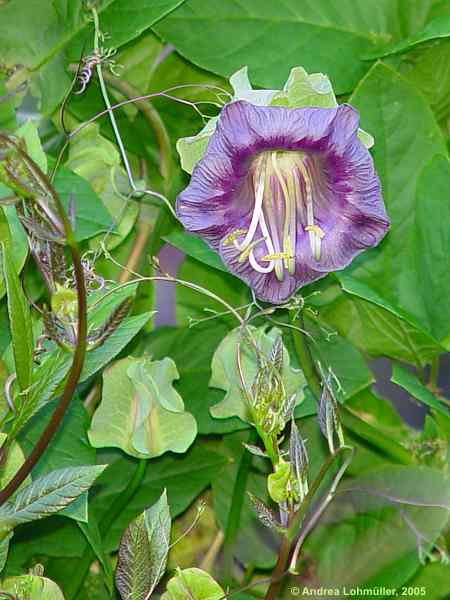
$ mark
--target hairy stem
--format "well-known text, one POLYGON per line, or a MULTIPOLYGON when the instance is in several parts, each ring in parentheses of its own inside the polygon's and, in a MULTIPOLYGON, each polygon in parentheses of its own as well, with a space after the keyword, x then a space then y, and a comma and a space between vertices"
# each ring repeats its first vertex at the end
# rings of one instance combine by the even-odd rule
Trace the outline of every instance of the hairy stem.
POLYGON ((286 535, 285 537, 284 535, 280 548, 276 565, 272 574, 272 580, 266 593, 265 600, 278 600, 285 573, 289 558, 291 543, 286 535))

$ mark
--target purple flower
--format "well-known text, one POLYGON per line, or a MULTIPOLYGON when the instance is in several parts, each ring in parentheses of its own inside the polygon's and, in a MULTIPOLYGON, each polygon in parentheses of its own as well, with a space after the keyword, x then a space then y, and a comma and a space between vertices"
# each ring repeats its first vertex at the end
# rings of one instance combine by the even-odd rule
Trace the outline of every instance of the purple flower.
POLYGON ((225 106, 203 157, 194 168, 190 183, 177 199, 177 215, 186 230, 198 234, 217 252, 231 271, 251 287, 258 298, 276 304, 284 302, 299 288, 349 264, 353 258, 365 249, 378 244, 390 226, 381 195, 380 183, 369 152, 357 136, 359 117, 355 109, 346 104, 333 108, 308 108, 260 107, 241 100, 225 106))

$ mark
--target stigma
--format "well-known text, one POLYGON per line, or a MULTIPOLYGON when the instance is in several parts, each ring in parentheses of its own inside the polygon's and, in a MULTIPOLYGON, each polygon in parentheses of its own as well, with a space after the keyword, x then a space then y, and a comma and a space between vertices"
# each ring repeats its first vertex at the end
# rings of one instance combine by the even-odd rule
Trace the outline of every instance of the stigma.
POLYGON ((235 229, 224 241, 224 245, 233 244, 239 252, 238 262, 243 263, 247 261, 255 271, 262 273, 275 272, 276 278, 281 282, 287 274, 294 275, 296 267, 296 249, 299 241, 298 236, 307 235, 312 255, 316 261, 320 261, 321 253, 321 244, 325 234, 315 215, 313 180, 311 174, 314 170, 309 158, 305 153, 297 151, 274 151, 260 153, 252 163, 249 170, 249 187, 253 192, 253 202, 250 223, 247 229, 235 229))

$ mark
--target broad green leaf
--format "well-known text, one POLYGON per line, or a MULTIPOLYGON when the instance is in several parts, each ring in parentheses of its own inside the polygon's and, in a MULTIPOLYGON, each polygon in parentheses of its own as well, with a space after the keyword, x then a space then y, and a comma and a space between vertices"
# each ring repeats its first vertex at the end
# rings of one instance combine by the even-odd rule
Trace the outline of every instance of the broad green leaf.
POLYGON ((423 47, 407 54, 406 60, 402 60, 396 57, 393 57, 398 65, 397 67, 405 78, 409 81, 425 95, 435 114, 438 121, 442 121, 449 114, 450 108, 450 73, 448 67, 450 59, 450 40, 445 38, 424 48, 423 47))
POLYGON ((450 37, 450 12, 446 13, 438 16, 434 19, 427 23, 425 27, 413 35, 397 43, 391 44, 379 51, 370 54, 366 57, 371 59, 384 57, 393 54, 407 52, 419 44, 441 38, 450 37))
POLYGON ((18 525, 46 517, 59 511, 74 501, 81 494, 89 488, 104 469, 105 465, 71 468, 57 470, 37 479, 17 494, 13 500, 3 505, 0 510, 0 523, 3 531, 7 531, 18 525))
POLYGON ((1 588, 2 592, 6 592, 13 595, 16 600, 64 600, 64 596, 61 590, 56 583, 45 577, 34 575, 22 575, 20 576, 10 577, 4 580, 1 584, 1 588))
POLYGON ((173 387, 173 381, 179 377, 175 364, 169 357, 157 362, 144 357, 140 359, 127 358, 117 362, 105 372, 102 401, 93 418, 89 435, 90 443, 96 447, 118 447, 133 456, 140 458, 149 458, 158 456, 168 451, 185 452, 196 436, 197 430, 195 419, 190 413, 185 412, 183 400, 173 387))
MULTIPOLYGON (((41 476, 58 469, 73 467, 80 465, 95 465, 95 449, 90 447, 86 432, 90 422, 89 417, 81 402, 76 398, 71 403, 51 444, 44 453, 39 462, 33 470, 33 477, 41 476)), ((28 454, 37 442, 57 406, 57 400, 53 400, 40 410, 37 414, 33 416, 21 432, 18 439, 24 450, 28 454)))
POLYGON ((450 482, 441 471, 424 467, 405 467, 392 465, 381 468, 342 483, 334 500, 327 511, 327 519, 321 521, 308 539, 304 552, 308 554, 322 585, 327 586, 338 581, 340 586, 369 588, 373 589, 384 585, 394 588, 400 587, 414 574, 420 563, 420 559, 424 560, 448 520, 448 507, 450 503, 450 482))
MULTIPOLYGON (((197 443, 186 454, 178 456, 170 455, 155 459, 149 463, 143 480, 136 493, 103 537, 102 546, 106 554, 116 551, 124 531, 131 521, 160 498, 163 489, 167 488, 168 500, 172 517, 175 518, 185 511, 210 484, 213 477, 217 477, 227 462, 226 458, 218 453, 211 445, 202 441, 197 443)), ((35 556, 48 556, 57 559, 56 567, 63 581, 70 581, 74 567, 74 561, 68 560, 80 558, 88 547, 88 543, 81 531, 82 525, 56 515, 39 527, 32 523, 21 526, 21 535, 17 537, 11 548, 8 564, 8 572, 23 572, 35 556)), ((94 513, 98 523, 109 516, 112 504, 118 496, 125 493, 135 472, 138 461, 127 456, 119 450, 102 452, 99 461, 111 463, 97 481, 95 493, 90 497, 90 510, 89 523, 94 513)))
MULTIPOLYGON (((26 68, 25 78, 29 72, 32 77, 32 85, 35 92, 41 96, 42 102, 41 110, 45 114, 51 114, 63 98, 72 81, 67 72, 67 66, 70 61, 78 61, 83 50, 89 53, 93 43, 93 29, 90 14, 79 0, 74 0, 68 3, 56 2, 47 2, 43 4, 41 0, 29 0, 25 10, 21 0, 13 0, 0 6, 0 54, 5 67, 20 65, 26 68), (64 56, 65 50, 69 50, 69 57, 64 56)), ((180 4, 181 0, 159 0, 149 3, 144 0, 106 0, 98 6, 101 30, 111 35, 107 43, 109 47, 117 47, 129 42, 180 4)))
POLYGON ((2 209, 0 215, 3 276, 6 286, 9 321, 11 333, 17 382, 21 392, 28 390, 32 380, 34 344, 30 308, 24 293, 12 252, 13 241, 5 214, 2 209))
POLYGON ((63 166, 59 167, 55 178, 54 185, 56 190, 59 194, 66 210, 68 209, 70 202, 73 202, 75 209, 75 217, 76 221, 75 234, 77 241, 88 239, 102 232, 106 232, 114 228, 113 220, 103 204, 100 197, 93 189, 88 181, 83 177, 63 166))
MULTIPOLYGON (((239 343, 241 350, 241 356, 240 360, 242 372, 246 378, 245 385, 250 389, 258 370, 257 355, 255 350, 242 336, 242 331, 238 327, 228 334, 222 341, 214 354, 211 365, 212 374, 209 386, 224 390, 226 394, 223 400, 210 409, 212 416, 222 418, 237 416, 243 421, 251 422, 251 416, 243 390, 237 364, 237 352, 239 343)), ((281 373, 287 399, 295 394, 297 398, 296 404, 301 403, 304 398, 303 389, 305 382, 302 372, 295 373, 290 364, 290 359, 287 350, 283 346, 283 367, 281 373)), ((281 333, 278 329, 274 328, 267 332, 265 327, 258 328, 248 327, 261 353, 268 359, 274 342, 281 333)))
MULTIPOLYGON (((148 464, 145 476, 139 489, 131 501, 111 527, 103 541, 105 550, 109 552, 117 549, 120 538, 127 524, 145 509, 148 505, 157 501, 165 487, 167 489, 168 501, 173 520, 185 510, 206 487, 210 485, 212 479, 218 476, 227 462, 226 458, 217 452, 215 447, 202 442, 197 441, 187 453, 180 456, 167 455, 153 460, 148 464)), ((92 507, 100 520, 107 514, 110 509, 111 503, 116 495, 123 493, 126 489, 136 467, 136 462, 122 454, 106 471, 99 480, 100 489, 92 500, 92 507)))
POLYGON ((333 331, 327 330, 311 318, 305 317, 305 329, 311 336, 311 352, 321 366, 324 373, 330 368, 339 382, 341 397, 344 400, 365 389, 374 382, 374 378, 362 355, 350 342, 333 331))
POLYGON ((205 4, 202 0, 190 0, 156 25, 155 31, 187 58, 199 66, 227 77, 241 67, 243 62, 248 65, 254 82, 263 87, 274 88, 282 85, 291 67, 300 63, 309 71, 321 71, 329 75, 339 94, 350 92, 371 65, 359 57, 392 39, 396 41, 423 26, 431 1, 427 0, 405 10, 402 0, 342 0, 338 7, 327 0, 316 0, 312 3, 287 0, 263 4, 258 0, 230 0, 226 2, 211 0, 205 4))
POLYGON ((450 595, 450 588, 449 565, 437 563, 428 563, 417 572, 412 579, 409 580, 406 585, 408 589, 417 590, 425 590, 427 600, 446 600, 450 595))
POLYGON ((131 230, 137 217, 138 207, 136 202, 128 199, 130 188, 126 174, 122 166, 122 162, 116 145, 100 135, 98 124, 92 123, 85 127, 74 139, 70 146, 68 159, 65 165, 77 174, 89 182, 96 194, 101 198, 104 208, 109 216, 110 224, 114 223, 115 227, 107 241, 110 249, 114 247, 122 241, 131 230))
POLYGON ((418 380, 417 376, 398 365, 394 363, 391 381, 397 384, 408 392, 415 398, 421 402, 443 414, 448 417, 450 417, 450 413, 443 405, 433 393, 418 380))
POLYGON ((336 300, 319 308, 321 318, 341 335, 346 338, 361 351, 373 357, 384 356, 419 366, 423 366, 443 351, 443 347, 429 335, 423 332, 406 320, 379 305, 354 295, 343 293, 337 296, 336 300))
MULTIPOLYGON (((445 184, 440 180, 434 184, 427 197, 426 206, 419 206, 424 200, 416 197, 416 187, 422 170, 436 154, 446 155, 445 143, 429 107, 416 89, 391 68, 380 63, 374 66, 358 87, 350 101, 361 112, 361 124, 376 135, 377 141, 373 151, 376 166, 383 186, 384 196, 391 221, 390 232, 377 248, 368 251, 359 257, 344 271, 337 274, 345 290, 381 305, 398 316, 405 318, 440 341, 445 339, 450 330, 450 311, 443 304, 444 300, 434 294, 434 286, 440 286, 438 279, 441 275, 442 263, 432 265, 432 271, 425 274, 423 262, 418 263, 417 230, 425 225, 423 235, 427 236, 427 244, 435 245, 429 237, 430 228, 423 221, 423 213, 427 214, 426 219, 430 223, 430 208, 438 201, 435 196, 445 184), (425 291, 422 284, 425 278, 434 282, 433 288, 425 291), (441 324, 438 331, 435 323, 441 324)), ((449 225, 446 216, 440 215, 439 221, 434 221, 433 235, 437 240, 445 238, 449 225)))
POLYGON ((225 419, 213 419, 208 410, 224 396, 222 391, 208 387, 211 376, 211 361, 215 350, 228 331, 227 327, 221 322, 212 327, 210 321, 192 328, 178 328, 160 327, 145 337, 142 344, 144 348, 151 348, 151 352, 154 359, 159 360, 167 356, 175 361, 181 378, 175 383, 175 387, 184 399, 187 410, 193 414, 197 422, 199 434, 220 434, 248 428, 248 425, 236 417, 225 419))
POLYGON ((188 255, 209 266, 222 271, 228 272, 226 268, 217 254, 207 246, 207 245, 200 237, 189 234, 178 228, 174 228, 170 233, 165 235, 163 238, 173 246, 184 252, 188 255))
POLYGON ((178 569, 176 575, 168 582, 166 592, 162 595, 161 600, 195 600, 219 600, 225 596, 224 592, 220 585, 208 573, 197 568, 191 568, 187 569, 178 569))
POLYGON ((118 563, 116 574, 116 584, 123 600, 143 600, 149 598, 165 571, 170 540, 171 519, 165 489, 158 502, 138 516, 129 526, 122 537, 119 548, 118 563))

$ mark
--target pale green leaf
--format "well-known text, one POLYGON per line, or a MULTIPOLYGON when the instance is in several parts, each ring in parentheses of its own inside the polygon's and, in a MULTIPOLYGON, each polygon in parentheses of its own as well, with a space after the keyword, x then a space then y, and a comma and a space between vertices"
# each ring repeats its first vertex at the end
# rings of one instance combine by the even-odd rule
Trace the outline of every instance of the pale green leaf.
POLYGON ((176 575, 168 582, 166 592, 162 595, 161 600, 221 600, 225 595, 223 590, 219 584, 207 573, 197 568, 190 568, 188 569, 178 569, 176 575))
POLYGON ((158 456, 168 451, 185 452, 196 436, 197 428, 195 420, 191 414, 184 411, 184 404, 182 399, 172 386, 174 379, 179 378, 174 361, 167 358, 160 361, 152 361, 146 357, 139 359, 127 358, 117 362, 104 373, 104 380, 102 401, 93 418, 89 435, 91 443, 96 447, 118 447, 134 457, 147 458, 158 456))
MULTIPOLYGON (((251 422, 251 416, 247 402, 245 398, 237 366, 237 350, 239 342, 241 349, 241 367, 246 379, 246 387, 250 389, 258 370, 257 357, 255 350, 249 343, 242 339, 242 332, 238 327, 228 334, 222 341, 214 354, 211 366, 212 372, 210 386, 227 391, 224 399, 209 410, 215 418, 222 418, 237 416, 244 421, 251 422)), ((281 373, 287 397, 297 394, 297 405, 304 399, 303 389, 305 382, 302 372, 295 373, 290 365, 289 354, 283 345, 283 365, 281 373)), ((248 327, 260 351, 268 358, 273 345, 280 333, 279 329, 273 328, 267 332, 265 327, 258 328, 248 327)))
POLYGON ((47 578, 35 575, 20 575, 22 576, 9 577, 1 583, 1 590, 8 593, 12 594, 16 600, 64 600, 64 595, 56 583, 47 578))

